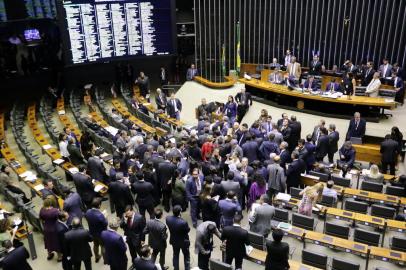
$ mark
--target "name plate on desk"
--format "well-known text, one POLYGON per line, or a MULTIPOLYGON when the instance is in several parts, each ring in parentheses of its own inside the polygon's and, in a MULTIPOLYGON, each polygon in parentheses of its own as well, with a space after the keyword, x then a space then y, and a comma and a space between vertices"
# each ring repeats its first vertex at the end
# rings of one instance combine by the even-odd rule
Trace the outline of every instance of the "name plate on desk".
POLYGON ((354 249, 361 250, 365 250, 365 246, 357 244, 354 244, 353 248, 354 246, 354 249))
POLYGON ((391 251, 390 254, 390 256, 398 258, 401 258, 401 254, 396 252, 391 251))

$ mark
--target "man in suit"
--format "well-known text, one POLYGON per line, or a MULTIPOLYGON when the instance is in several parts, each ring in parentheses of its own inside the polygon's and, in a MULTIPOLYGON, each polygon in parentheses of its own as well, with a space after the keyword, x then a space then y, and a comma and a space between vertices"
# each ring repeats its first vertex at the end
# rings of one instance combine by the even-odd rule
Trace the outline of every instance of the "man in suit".
POLYGON ((291 115, 291 120, 288 126, 289 126, 290 130, 291 130, 289 139, 288 144, 289 142, 289 147, 290 151, 294 151, 293 150, 297 145, 298 141, 301 137, 301 124, 297 119, 295 115, 291 115))
POLYGON ((272 61, 273 62, 269 64, 269 68, 272 69, 279 70, 281 66, 278 62, 278 59, 277 58, 273 58, 272 61))
POLYGON ((172 93, 169 100, 167 102, 167 107, 166 105, 168 115, 172 118, 174 118, 178 120, 180 119, 180 113, 182 110, 182 105, 181 101, 177 98, 175 98, 175 95, 176 94, 172 93))
POLYGON ((290 77, 293 77, 296 82, 300 80, 301 74, 301 67, 300 63, 296 62, 296 57, 292 57, 291 59, 291 63, 289 63, 287 67, 287 71, 290 77))
POLYGON ((126 206, 130 205, 134 205, 134 200, 132 196, 131 191, 128 185, 125 184, 123 179, 123 175, 121 172, 116 174, 116 181, 109 184, 109 188, 108 190, 110 197, 111 203, 113 204, 116 211, 117 217, 122 217, 125 211, 126 206))
POLYGON ((303 91, 308 92, 316 91, 317 90, 317 86, 315 80, 314 81, 314 76, 308 76, 308 79, 304 82, 303 87, 303 91))
POLYGON ((135 259, 133 262, 133 266, 135 270, 156 270, 158 269, 151 257, 151 249, 148 245, 144 245, 140 250, 140 257, 135 259))
POLYGON ((336 82, 336 79, 334 78, 332 78, 330 82, 326 85, 326 91, 328 91, 332 93, 335 92, 341 92, 340 84, 336 82))
POLYGON ((287 52, 286 53, 284 59, 284 66, 286 67, 291 63, 292 57, 294 57, 289 49, 285 51, 287 52))
POLYGON ((126 253, 127 248, 123 238, 117 231, 120 225, 120 219, 113 217, 109 223, 109 229, 102 231, 100 236, 105 248, 105 263, 110 265, 110 270, 128 270, 127 265, 128 261, 126 253))
POLYGON ((284 119, 282 125, 280 129, 280 131, 283 137, 283 140, 289 144, 291 140, 291 128, 289 126, 289 121, 288 119, 284 119))
POLYGON ((246 256, 246 252, 245 245, 249 245, 248 232, 244 229, 241 226, 242 215, 236 214, 234 217, 232 225, 224 227, 221 237, 222 241, 225 242, 226 249, 225 254, 225 263, 230 264, 235 260, 235 270, 241 270, 244 257, 246 256))
POLYGON ((87 166, 83 165, 78 166, 79 172, 74 174, 73 176, 73 180, 75 185, 75 187, 82 200, 82 201, 88 209, 91 207, 91 203, 94 197, 97 195, 94 189, 90 176, 86 174, 86 167, 87 166))
POLYGON ((84 159, 81 153, 79 148, 76 146, 74 138, 71 138, 68 142, 67 151, 68 149, 70 161, 73 165, 78 166, 84 163, 83 160, 84 159))
POLYGON ((315 162, 316 162, 315 157, 316 147, 313 142, 311 133, 306 136, 306 141, 304 145, 306 150, 307 150, 307 159, 306 163, 307 171, 313 170, 312 169, 315 162))
POLYGON ((190 204, 190 213, 192 221, 193 227, 195 228, 197 227, 197 223, 198 217, 200 210, 200 200, 199 195, 203 188, 203 176, 201 176, 200 177, 198 168, 196 168, 192 170, 192 175, 187 179, 186 184, 186 192, 187 198, 190 204))
POLYGON ((382 64, 379 68, 379 73, 378 77, 379 79, 379 75, 384 78, 391 77, 392 71, 392 65, 390 65, 388 59, 384 58, 382 64))
POLYGON ((354 118, 351 119, 350 122, 349 126, 347 131, 346 138, 347 141, 351 139, 351 137, 362 138, 364 137, 366 129, 366 122, 365 120, 361 118, 361 116, 359 112, 357 112, 354 114, 354 118))
POLYGON ((334 163, 334 155, 338 150, 339 133, 340 132, 336 131, 336 127, 335 124, 330 124, 329 127, 328 141, 329 139, 328 155, 329 163, 334 163))
POLYGON ((226 180, 221 181, 221 183, 220 184, 223 191, 223 194, 226 194, 231 191, 235 193, 233 194, 238 194, 239 191, 240 193, 240 186, 239 182, 235 182, 234 179, 234 172, 232 171, 228 171, 226 178, 226 180))
POLYGON ((159 76, 161 84, 161 87, 168 84, 168 75, 166 70, 165 67, 161 67, 160 70, 160 76, 159 76))
POLYGON ((275 71, 269 75, 268 80, 269 82, 277 84, 281 84, 283 81, 283 77, 281 73, 279 68, 275 68, 275 71))
POLYGON ((347 169, 351 169, 353 166, 355 159, 356 152, 352 145, 351 141, 346 141, 340 149, 339 152, 340 159, 340 163, 342 167, 346 167, 347 169))
POLYGON ((205 116, 209 117, 208 107, 207 102, 205 98, 203 98, 201 99, 201 103, 197 108, 197 118, 200 119, 200 117, 204 117, 205 116))
POLYGON ((289 121, 290 121, 289 118, 288 114, 286 113, 282 113, 281 118, 277 120, 277 128, 280 129, 282 127, 283 123, 283 122, 285 119, 289 121))
POLYGON ((292 160, 292 163, 291 163, 286 171, 286 178, 287 176, 286 182, 287 186, 287 190, 290 194, 290 187, 294 187, 298 188, 301 183, 301 173, 305 173, 305 163, 301 160, 299 159, 299 155, 297 151, 293 151, 291 156, 292 160))
POLYGON ((379 78, 379 73, 377 72, 375 72, 371 81, 367 86, 365 92, 366 96, 373 97, 377 97, 379 93, 380 85, 381 87, 381 82, 379 78))
POLYGON ((246 142, 242 145, 243 155, 244 157, 248 158, 248 162, 250 163, 254 161, 255 160, 259 160, 258 154, 259 156, 259 148, 258 144, 251 135, 249 132, 248 135, 246 137, 246 142))
POLYGON ((143 71, 141 71, 140 74, 135 83, 139 87, 141 96, 142 96, 148 100, 148 98, 150 91, 150 82, 148 77, 146 76, 145 75, 143 71))
POLYGON ((165 266, 165 260, 168 234, 167 231, 167 226, 161 220, 163 213, 162 209, 158 208, 155 208, 154 213, 155 218, 151 219, 147 221, 146 226, 144 230, 144 234, 149 234, 149 246, 153 249, 152 256, 152 260, 154 264, 159 253, 160 256, 159 263, 162 269, 165 270, 169 268, 165 266))
POLYGON ((329 142, 328 133, 327 129, 323 127, 323 128, 320 129, 320 136, 318 140, 317 139, 316 149, 316 153, 315 158, 316 156, 316 161, 321 162, 323 162, 324 157, 328 154, 329 146, 329 142))
POLYGON ((358 71, 357 65, 356 67, 352 62, 353 61, 347 60, 346 60, 343 65, 341 69, 341 70, 345 72, 350 73, 356 74, 358 71))
POLYGON ((79 219, 75 217, 72 221, 72 230, 65 233, 65 244, 67 248, 67 253, 68 253, 73 266, 73 270, 80 270, 81 266, 81 262, 83 261, 86 270, 92 270, 91 260, 92 254, 89 242, 92 242, 93 240, 88 230, 87 230, 82 227, 79 219))
POLYGON ((103 160, 97 155, 96 156, 93 152, 92 158, 91 156, 88 160, 87 166, 87 170, 92 178, 93 179, 100 181, 104 183, 107 183, 107 179, 108 179, 105 168, 103 164, 103 160))
POLYGON ((194 64, 191 64, 190 68, 188 68, 186 75, 187 82, 188 81, 192 81, 196 75, 197 77, 198 75, 198 71, 195 66, 194 64))
POLYGON ((157 171, 157 177, 160 181, 160 189, 162 190, 163 200, 162 198, 162 203, 166 212, 169 212, 170 207, 169 203, 171 194, 172 187, 170 183, 173 179, 174 174, 177 169, 177 165, 176 160, 177 159, 173 158, 169 161, 166 161, 158 163, 156 171, 157 171))
POLYGON ((250 221, 250 231, 257 233, 266 237, 269 234, 271 226, 271 221, 275 213, 275 208, 271 205, 271 201, 268 195, 264 194, 260 196, 260 206, 256 207, 252 216, 249 221, 250 221))
POLYGON ((153 197, 154 187, 150 182, 146 182, 144 178, 144 173, 140 171, 136 173, 136 175, 137 180, 132 184, 132 191, 136 197, 135 202, 137 203, 139 210, 140 214, 145 218, 145 212, 148 211, 150 218, 153 219, 154 217, 154 199, 153 197))
POLYGON ((15 248, 13 247, 13 243, 9 240, 5 240, 2 244, 6 251, 5 257, 0 261, 0 267, 5 270, 33 270, 27 261, 28 258, 29 260, 29 254, 26 248, 22 245, 19 247, 15 248))
POLYGON ((202 270, 209 270, 209 262, 211 255, 212 250, 213 252, 213 235, 216 235, 221 240, 221 235, 219 231, 216 226, 216 223, 211 221, 205 221, 198 226, 196 230, 195 251, 198 255, 198 268, 202 270))
POLYGON ((291 155, 288 149, 288 143, 284 141, 280 145, 280 155, 279 153, 280 159, 280 164, 282 168, 286 169, 286 164, 290 163, 291 161, 291 155))
POLYGON ((284 169, 280 166, 280 157, 278 156, 274 156, 273 159, 273 163, 269 164, 267 168, 269 177, 268 180, 268 193, 270 198, 272 199, 276 194, 280 192, 284 193, 286 189, 286 178, 284 169))
POLYGON ((310 68, 309 73, 311 75, 317 75, 317 76, 321 75, 322 69, 322 64, 319 59, 319 56, 314 54, 313 59, 310 64, 310 68))
POLYGON ((83 204, 80 196, 77 192, 69 191, 68 192, 68 193, 64 200, 63 208, 69 215, 68 222, 66 223, 70 225, 73 218, 77 217, 81 220, 83 216, 83 212, 82 210, 83 204))
POLYGON ((396 91, 395 100, 397 102, 401 103, 402 106, 404 102, 405 91, 405 88, 404 83, 402 79, 398 74, 397 72, 393 72, 392 75, 393 85, 396 91))
POLYGON ((237 110, 237 114, 238 122, 241 122, 243 118, 248 111, 250 106, 252 106, 252 98, 250 93, 247 93, 245 87, 243 87, 240 92, 236 94, 235 99, 238 105, 237 110))
POLYGON ((373 68, 373 63, 372 61, 368 61, 366 64, 366 66, 362 73, 362 77, 361 84, 363 86, 367 86, 371 81, 375 72, 375 70, 373 68))
POLYGON ((401 67, 400 67, 398 63, 394 63, 392 67, 392 74, 396 72, 399 77, 403 80, 405 80, 406 78, 405 79, 404 69, 401 67))
POLYGON ((275 141, 275 135, 274 133, 270 133, 268 136, 268 140, 264 140, 261 145, 259 149, 263 159, 268 160, 269 160, 270 157, 268 156, 272 153, 279 154, 279 147, 277 143, 275 141))
POLYGON ((104 258, 104 252, 105 254, 103 242, 101 238, 101 232, 107 229, 107 225, 108 223, 106 217, 106 212, 100 211, 101 203, 102 202, 101 198, 94 198, 92 202, 92 208, 87 210, 85 217, 87 221, 89 227, 89 231, 93 239, 93 250, 95 257, 96 264, 103 255, 104 258), (99 253, 101 248, 101 254, 99 253))
POLYGON ((380 149, 382 166, 382 173, 387 173, 388 167, 389 167, 391 175, 395 175, 395 171, 399 153, 398 151, 399 147, 398 146, 398 142, 392 139, 390 134, 389 134, 385 136, 385 140, 381 143, 380 149))
POLYGON ((166 216, 166 223, 170 232, 170 239, 169 241, 172 246, 173 250, 173 264, 174 270, 179 270, 179 255, 181 249, 183 254, 184 260, 184 270, 190 270, 190 254, 189 249, 190 245, 189 234, 190 229, 188 224, 185 220, 181 218, 181 214, 182 208, 178 205, 173 206, 173 216, 166 216))
POLYGON ((158 110, 166 111, 167 99, 166 95, 165 95, 159 87, 158 89, 157 87, 155 100, 158 110))
POLYGON ((277 229, 273 231, 272 236, 274 241, 266 240, 267 255, 265 262, 265 270, 284 270, 290 268, 289 263, 289 244, 281 241, 284 235, 284 231, 277 229))
MULTIPOLYGON (((41 190, 42 195, 42 199, 44 200, 48 197, 53 197, 53 200, 58 201, 58 197, 56 193, 56 191, 54 187, 54 184, 52 179, 44 179, 42 182, 44 189, 41 190)), ((55 206, 58 208, 59 208, 59 206, 55 206)))
POLYGON ((305 146, 305 140, 303 139, 299 139, 298 141, 298 145, 295 149, 298 153, 299 155, 299 159, 303 160, 306 165, 308 161, 309 154, 305 146))
POLYGON ((233 191, 228 191, 226 197, 226 199, 220 200, 218 204, 221 215, 220 219, 222 227, 224 227, 232 225, 235 214, 241 212, 241 207, 239 203, 235 192, 233 191))
POLYGON ((124 231, 124 235, 126 236, 126 240, 133 262, 137 256, 137 252, 140 256, 140 250, 145 240, 145 236, 144 231, 146 224, 144 217, 137 213, 135 211, 131 205, 128 205, 125 210, 120 226, 124 231))
POLYGON ((71 270, 72 268, 71 262, 68 259, 69 253, 68 255, 65 243, 65 233, 70 230, 67 224, 67 221, 69 217, 68 213, 63 211, 60 211, 58 215, 58 219, 56 223, 56 231, 58 239, 59 245, 61 247, 62 261, 62 268, 65 270, 71 270))

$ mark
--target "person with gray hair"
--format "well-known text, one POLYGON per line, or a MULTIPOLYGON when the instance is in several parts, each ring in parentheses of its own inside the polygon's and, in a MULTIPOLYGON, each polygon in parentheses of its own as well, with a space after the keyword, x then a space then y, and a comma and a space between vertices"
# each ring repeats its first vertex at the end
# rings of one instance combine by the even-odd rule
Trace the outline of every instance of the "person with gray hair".
POLYGON ((334 155, 338 150, 339 133, 340 132, 336 131, 336 127, 335 124, 329 124, 329 127, 328 132, 329 130, 328 138, 329 142, 328 151, 328 157, 329 163, 334 163, 334 155))
POLYGON ((243 149, 238 145, 238 141, 236 139, 232 139, 230 143, 231 145, 231 151, 230 156, 231 156, 236 153, 237 154, 239 158, 243 157, 243 149))
POLYGON ((277 193, 281 192, 285 192, 286 186, 286 177, 284 169, 280 166, 280 157, 276 155, 273 158, 273 164, 268 165, 267 169, 268 171, 269 176, 268 181, 268 193, 271 198, 273 198, 277 193))
POLYGON ((217 227, 215 222, 209 221, 205 221, 199 225, 196 229, 195 251, 198 255, 198 265, 199 269, 204 270, 209 270, 209 262, 211 255, 212 250, 213 252, 213 235, 216 235, 221 240, 221 235, 217 227))
POLYGON ((275 208, 271 205, 271 201, 268 195, 264 194, 260 196, 260 206, 256 207, 252 216, 250 219, 250 231, 257 233, 266 237, 269 234, 271 226, 271 221, 275 213, 275 208))
POLYGON ((112 217, 109 221, 109 229, 102 231, 101 238, 104 244, 105 250, 105 263, 110 266, 110 270, 127 270, 128 259, 126 253, 127 248, 124 240, 122 236, 116 232, 120 225, 120 219, 116 217, 112 217))
POLYGON ((280 145, 280 151, 279 155, 280 159, 280 163, 281 167, 285 169, 286 165, 286 164, 291 162, 291 157, 290 153, 288 149, 288 143, 286 142, 282 142, 280 145))

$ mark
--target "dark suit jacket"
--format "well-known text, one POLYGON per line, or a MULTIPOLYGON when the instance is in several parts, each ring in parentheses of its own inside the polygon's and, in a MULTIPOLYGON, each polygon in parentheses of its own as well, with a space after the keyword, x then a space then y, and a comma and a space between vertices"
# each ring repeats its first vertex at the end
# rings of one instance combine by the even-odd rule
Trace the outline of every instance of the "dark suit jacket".
POLYGON ((338 151, 338 147, 339 135, 338 131, 332 131, 328 136, 329 141, 329 145, 328 152, 330 153, 334 153, 338 151))
POLYGON ((136 200, 136 201, 139 206, 145 207, 152 206, 153 208, 154 200, 152 194, 153 194, 154 188, 152 184, 148 182, 144 181, 135 181, 132 185, 132 189, 133 193, 137 195, 136 200))
POLYGON ((242 94, 241 93, 237 93, 235 97, 235 99, 237 103, 241 103, 241 105, 245 106, 247 107, 252 105, 252 98, 250 93, 246 92, 245 93, 245 102, 246 103, 242 104, 242 94))
POLYGON ((329 147, 329 139, 327 135, 321 135, 318 140, 317 142, 316 149, 316 158, 321 158, 325 157, 328 153, 329 147))
POLYGON ((291 156, 290 152, 286 149, 286 150, 281 152, 280 155, 280 164, 282 168, 286 168, 286 163, 290 163, 291 161, 291 156))
POLYGON ((396 163, 398 154, 398 142, 392 139, 386 139, 381 143, 380 152, 382 154, 381 158, 383 163, 396 163))
POLYGON ((105 230, 107 230, 107 225, 108 223, 106 218, 103 214, 99 209, 92 208, 92 209, 87 210, 85 216, 89 226, 89 230, 90 234, 94 237, 100 238, 101 232, 105 230))
POLYGON ((0 267, 5 270, 32 270, 31 266, 28 264, 27 259, 29 258, 29 254, 27 250, 24 246, 19 246, 21 247, 16 248, 6 255, 2 261, 0 261, 0 267))
POLYGON ((92 179, 98 180, 104 182, 107 178, 107 177, 103 163, 104 162, 100 159, 96 157, 90 157, 89 160, 88 158, 87 169, 92 179))
POLYGON ((366 122, 365 120, 361 118, 359 122, 358 127, 356 127, 355 120, 354 118, 350 120, 350 122, 347 133, 346 138, 348 140, 352 137, 357 137, 361 138, 364 137, 366 129, 366 122))
POLYGON ((65 240, 65 233, 69 231, 68 225, 63 223, 58 220, 56 223, 56 231, 58 239, 59 245, 61 248, 61 252, 65 258, 66 257, 70 254, 66 253, 69 251, 66 249, 65 240))
POLYGON ((267 240, 266 239, 267 254, 265 262, 265 270, 282 270, 289 269, 289 244, 284 242, 277 243, 273 241, 267 240))
POLYGON ((344 148, 346 147, 342 146, 339 151, 340 156, 340 160, 347 164, 350 169, 353 166, 355 159, 356 152, 354 148, 353 147, 350 149, 346 149, 344 148), (345 156, 344 157, 344 159, 341 158, 341 155, 345 156))
POLYGON ((109 188, 108 191, 110 195, 110 198, 113 204, 120 207, 124 208, 128 205, 134 205, 134 201, 129 188, 127 185, 119 181, 116 181, 109 184, 109 188))
POLYGON ((155 99, 157 106, 158 109, 165 110, 167 102, 167 98, 165 94, 163 93, 161 93, 161 98, 158 94, 155 98, 155 99))
POLYGON ((249 245, 248 231, 238 226, 237 226, 231 225, 233 226, 228 226, 224 227, 221 237, 222 241, 226 240, 226 256, 229 257, 244 257, 246 256, 246 252, 245 245, 249 245))
POLYGON ((302 160, 298 159, 293 161, 292 162, 289 166, 286 172, 286 182, 288 185, 295 186, 299 185, 301 182, 301 173, 305 172, 304 171, 304 166, 303 168, 304 163, 302 160))
POLYGON ((168 216, 167 218, 166 216, 166 223, 170 232, 170 238, 169 242, 172 246, 177 247, 189 247, 190 245, 189 235, 190 228, 187 222, 181 218, 179 217, 172 216, 168 216))
POLYGON ((312 75, 320 75, 322 70, 322 63, 319 61, 316 62, 312 60, 310 64, 309 74, 312 75))
POLYGON ((326 85, 326 89, 324 90, 328 91, 332 91, 334 89, 335 92, 341 92, 340 85, 340 84, 335 82, 335 83, 330 82, 326 85))
POLYGON ((101 233, 101 238, 103 242, 105 250, 105 261, 108 265, 117 267, 117 269, 127 269, 127 261, 128 261, 126 253, 127 248, 123 238, 116 232, 110 230, 106 230, 101 233))
MULTIPOLYGON (((173 118, 177 117, 176 116, 175 107, 173 106, 173 102, 170 100, 168 100, 167 103, 167 107, 166 107, 168 115, 173 118)), ((181 101, 177 98, 175 98, 176 106, 179 112, 183 111, 182 110, 182 105, 181 101)))
POLYGON ((126 220, 123 219, 121 223, 121 227, 123 228, 124 232, 124 233, 127 237, 127 241, 128 243, 132 243, 134 247, 140 247, 141 245, 141 241, 145 241, 145 236, 144 231, 146 224, 144 217, 137 213, 135 213, 133 217, 131 226, 129 227, 126 220))
POLYGON ((251 141, 246 141, 242 146, 244 157, 248 158, 249 163, 253 162, 255 160, 259 160, 258 155, 260 153, 258 144, 256 141, 250 140, 251 141))
POLYGON ((375 72, 375 71, 372 67, 370 71, 367 70, 369 69, 364 69, 362 75, 362 84, 363 86, 367 86, 372 80, 373 79, 373 75, 375 72))
POLYGON ((68 144, 67 149, 70 155, 69 158, 72 164, 76 166, 83 164, 83 158, 78 147, 75 146, 77 145, 72 144, 68 144))
POLYGON ((149 234, 149 244, 152 248, 153 249, 161 250, 166 248, 167 244, 167 237, 168 239, 167 229, 166 225, 160 220, 155 219, 151 219, 147 221, 144 231, 145 234, 149 234))
MULTIPOLYGON (((289 146, 290 147, 296 146, 298 141, 301 137, 301 123, 298 121, 291 121, 289 125, 291 131, 290 133, 290 137, 288 142, 289 146)), ((292 149, 294 148, 291 148, 292 149)))
POLYGON ((153 259, 146 259, 138 257, 139 258, 134 259, 133 266, 135 270, 156 270, 157 268, 155 264, 152 260, 153 259))
POLYGON ((176 165, 170 162, 163 162, 158 164, 157 173, 157 177, 160 181, 160 184, 162 189, 166 189, 169 188, 167 183, 168 183, 169 180, 171 180, 177 168, 176 165))
POLYGON ((96 195, 93 185, 89 176, 81 173, 77 173, 73 175, 73 179, 76 189, 78 193, 82 199, 83 202, 87 203, 91 202, 96 195))
POLYGON ((88 230, 81 228, 76 228, 78 229, 73 229, 65 233, 65 241, 67 252, 71 258, 72 262, 78 262, 92 257, 92 254, 89 243, 93 241, 93 239, 88 230))
MULTIPOLYGON (((283 137, 283 140, 289 143, 290 142, 291 130, 291 129, 288 125, 288 127, 280 131, 283 137)), ((289 146, 290 148, 290 145, 289 146)))

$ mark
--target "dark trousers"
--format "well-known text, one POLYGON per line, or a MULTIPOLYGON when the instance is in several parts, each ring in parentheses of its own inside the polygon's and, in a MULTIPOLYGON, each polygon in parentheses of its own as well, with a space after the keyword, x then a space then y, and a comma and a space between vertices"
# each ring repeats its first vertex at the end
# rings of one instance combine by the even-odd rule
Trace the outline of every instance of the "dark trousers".
POLYGON ((209 262, 211 255, 211 253, 207 254, 203 254, 199 252, 198 255, 198 267, 202 270, 209 270, 209 262))
POLYGON ((383 162, 382 160, 382 172, 386 174, 387 172, 388 166, 390 170, 390 174, 392 175, 395 175, 396 169, 396 162, 391 163, 387 162, 383 162))
POLYGON ((110 265, 110 270, 125 270, 129 269, 127 267, 127 261, 126 263, 120 266, 116 265, 110 265))
POLYGON ((192 221, 192 223, 194 226, 197 225, 198 216, 200 211, 200 201, 198 197, 196 198, 192 198, 190 201, 190 213, 192 221))
POLYGON ((118 218, 122 218, 123 215, 125 211, 125 207, 117 206, 119 205, 113 205, 115 206, 116 214, 118 218))
POLYGON ((173 264, 174 270, 179 270, 179 254, 181 249, 184 257, 184 269, 186 270, 190 270, 190 256, 189 247, 177 247, 173 246, 173 264))
POLYGON ((153 251, 151 257, 152 260, 155 264, 156 259, 159 253, 160 258, 159 259, 159 263, 162 269, 164 269, 165 263, 165 255, 166 247, 162 247, 164 248, 157 249, 153 249, 153 251))
POLYGON ((62 262, 62 266, 63 270, 72 270, 72 266, 71 262, 67 259, 66 255, 63 255, 62 262))
POLYGON ((86 259, 81 261, 76 262, 72 262, 73 266, 73 270, 80 270, 81 268, 81 262, 83 261, 86 270, 92 270, 91 259, 90 257, 86 259))
POLYGON ((239 122, 241 122, 243 118, 247 112, 249 107, 244 105, 240 105, 239 107, 238 105, 237 112, 237 117, 239 122))
POLYGON ((169 205, 171 194, 171 189, 169 188, 167 189, 163 189, 162 192, 163 199, 162 203, 164 207, 165 211, 167 211, 168 212, 170 208, 170 203, 169 205))
POLYGON ((96 258, 96 259, 101 257, 101 255, 104 259, 105 253, 103 242, 100 237, 94 237, 93 240, 93 251, 96 258), (101 253, 100 255, 100 251, 101 249, 101 253))
POLYGON ((227 255, 226 253, 226 263, 231 265, 234 259, 235 261, 235 269, 238 270, 238 269, 242 269, 243 256, 235 256, 227 255))
POLYGON ((155 217, 154 212, 154 205, 144 206, 139 205, 139 211, 141 215, 145 218, 145 212, 148 211, 150 218, 151 219, 153 219, 155 217))
POLYGON ((140 254, 140 250, 141 246, 134 246, 132 242, 130 241, 127 242, 130 253, 132 260, 133 262, 135 258, 137 258, 138 255, 136 254, 140 254))
POLYGON ((334 163, 334 156, 335 152, 330 152, 329 151, 328 156, 329 163, 334 163))

